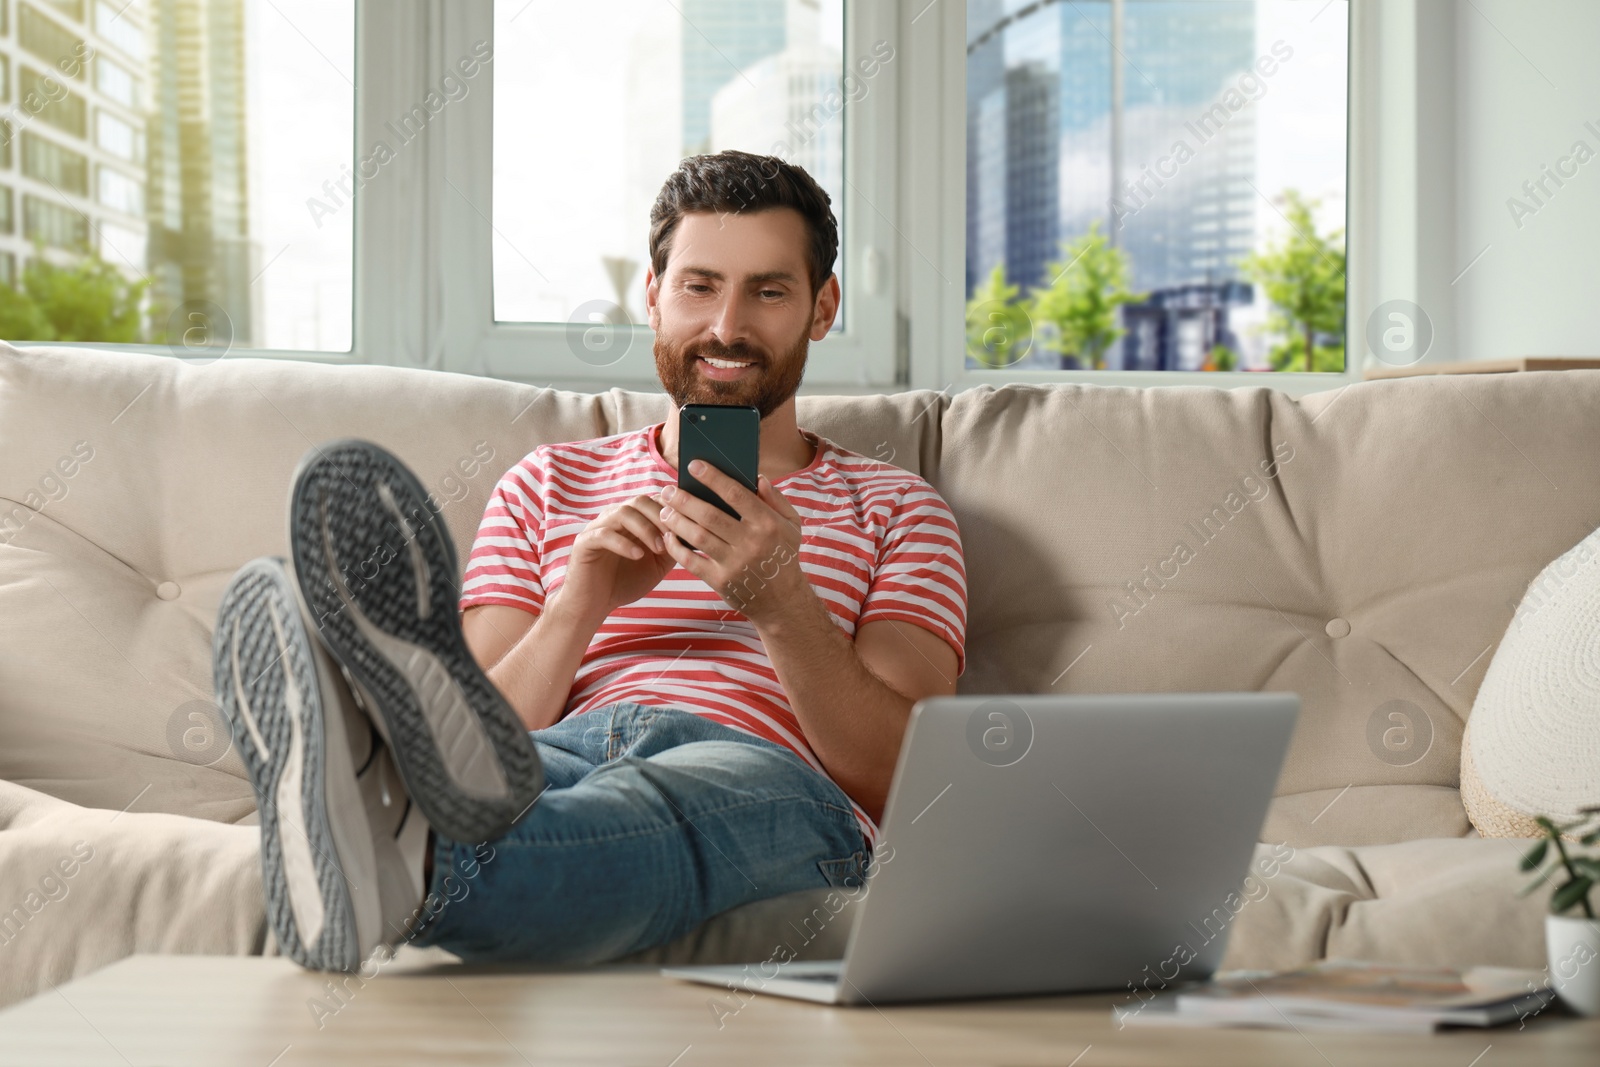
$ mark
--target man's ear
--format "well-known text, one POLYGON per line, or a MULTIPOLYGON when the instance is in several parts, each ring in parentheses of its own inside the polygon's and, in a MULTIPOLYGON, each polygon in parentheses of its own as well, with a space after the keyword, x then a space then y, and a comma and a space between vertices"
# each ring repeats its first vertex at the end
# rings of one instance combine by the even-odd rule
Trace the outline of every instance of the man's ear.
POLYGON ((838 314, 841 297, 840 288, 836 274, 831 274, 828 280, 816 295, 814 306, 812 328, 809 335, 812 341, 821 341, 827 336, 838 314))
POLYGON ((647 268, 645 280, 646 288, 646 307, 648 324, 652 330, 659 332, 659 324, 660 314, 658 305, 659 289, 659 281, 652 268, 647 268))

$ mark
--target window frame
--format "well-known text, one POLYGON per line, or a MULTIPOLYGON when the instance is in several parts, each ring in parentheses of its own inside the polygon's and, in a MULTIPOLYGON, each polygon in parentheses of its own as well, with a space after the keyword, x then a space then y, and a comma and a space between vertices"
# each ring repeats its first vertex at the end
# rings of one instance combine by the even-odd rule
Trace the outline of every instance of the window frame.
MULTIPOLYGON (((918 234, 942 251, 941 270, 957 281, 958 299, 947 300, 943 282, 912 270, 908 303, 914 322, 937 321, 934 337, 911 330, 911 386, 956 391, 987 385, 1068 383, 1132 387, 1172 386, 1269 387, 1296 396, 1342 387, 1362 379, 1361 332, 1352 328, 1376 302, 1369 296, 1370 252, 1359 238, 1367 231, 1355 224, 1369 216, 1369 185, 1355 186, 1350 177, 1370 174, 1371 130, 1375 127, 1377 94, 1365 73, 1378 57, 1383 42, 1377 33, 1378 0, 1349 0, 1350 24, 1347 76, 1346 235, 1346 362, 1341 373, 1004 369, 987 370, 967 368, 965 346, 966 119, 966 4, 939 4, 938 40, 926 39, 911 49, 921 60, 913 73, 918 82, 903 89, 913 106, 907 125, 924 133, 912 138, 912 146, 922 145, 922 159, 905 158, 907 171, 933 174, 941 189, 908 218, 908 234, 918 234), (937 236, 914 225, 917 218, 945 220, 937 236), (917 113, 917 101, 928 112, 936 99, 938 114, 917 113), (927 146, 936 139, 945 146, 938 156, 927 146), (943 78, 942 71, 961 70, 961 78, 943 78), (937 138, 925 135, 937 128, 937 138), (941 210, 926 210, 935 202, 941 210)), ((1414 78, 1414 70, 1401 61, 1396 72, 1414 78)), ((906 190, 907 207, 914 207, 915 190, 906 190)), ((928 0, 910 0, 915 7, 928 0)))
MULTIPOLYGON (((436 283, 443 307, 438 343, 443 347, 438 365, 446 369, 574 388, 655 388, 651 333, 647 326, 615 327, 627 333, 626 355, 610 366, 596 367, 574 357, 567 323, 499 323, 493 318, 492 213, 492 64, 485 82, 441 115, 450 149, 442 156, 432 194, 439 218, 436 283)), ((840 260, 849 266, 843 276, 845 328, 812 347, 807 369, 807 386, 871 388, 894 387, 897 373, 895 287, 899 241, 895 238, 896 164, 895 107, 898 87, 893 68, 904 56, 898 48, 894 59, 881 70, 860 100, 849 102, 833 121, 844 121, 845 194, 840 260)), ((428 66, 441 72, 479 40, 493 40, 493 0, 466 0, 443 13, 428 66)), ((895 39, 897 5, 857 0, 845 3, 844 63, 848 66, 869 52, 874 41, 895 39)))
MULTIPOLYGON (((1058 383, 1134 386, 1270 387, 1297 396, 1361 380, 1361 334, 1353 328, 1377 302, 1377 283, 1418 253, 1415 242, 1376 226, 1378 203, 1397 200, 1417 165, 1415 144, 1397 136, 1377 100, 1414 98, 1420 80, 1415 59, 1393 35, 1394 12, 1379 12, 1379 0, 1350 0, 1347 180, 1347 359, 1344 373, 977 370, 965 367, 966 4, 925 0, 855 0, 846 3, 845 64, 851 64, 880 39, 893 43, 896 57, 873 79, 867 95, 845 107, 846 202, 844 243, 847 330, 813 346, 803 393, 880 392, 913 387, 952 391, 986 385, 1058 383)), ((657 389, 647 327, 632 327, 629 354, 613 367, 590 367, 571 356, 564 324, 496 323, 493 318, 492 141, 493 61, 474 78, 469 93, 437 114, 415 146, 400 150, 355 199, 351 351, 249 349, 234 355, 334 363, 379 363, 478 374, 576 390, 657 389)), ((478 40, 493 43, 493 0, 355 0, 355 165, 386 135, 384 126, 419 102, 478 40)), ((162 353, 163 345, 86 346, 162 353)))

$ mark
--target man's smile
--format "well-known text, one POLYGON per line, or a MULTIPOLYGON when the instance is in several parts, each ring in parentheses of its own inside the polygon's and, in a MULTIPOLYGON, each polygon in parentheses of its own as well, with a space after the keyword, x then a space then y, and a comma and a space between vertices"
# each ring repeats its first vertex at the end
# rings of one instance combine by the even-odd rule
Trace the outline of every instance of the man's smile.
POLYGON ((701 372, 707 377, 721 381, 735 380, 743 375, 747 370, 755 365, 755 361, 727 359, 708 356, 696 356, 695 361, 701 372))

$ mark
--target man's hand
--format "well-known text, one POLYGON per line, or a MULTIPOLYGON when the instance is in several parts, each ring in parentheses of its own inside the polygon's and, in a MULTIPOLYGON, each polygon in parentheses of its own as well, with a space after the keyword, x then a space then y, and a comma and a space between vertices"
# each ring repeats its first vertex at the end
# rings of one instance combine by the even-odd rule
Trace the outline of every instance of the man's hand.
POLYGON ((764 476, 758 477, 758 493, 753 494, 733 478, 701 460, 695 460, 688 471, 739 513, 739 519, 677 487, 663 488, 658 519, 667 532, 666 551, 679 564, 710 586, 728 605, 754 621, 775 616, 794 603, 794 593, 810 591, 808 581, 799 564, 802 520, 797 512, 764 476))
POLYGON ((661 522, 661 505, 651 496, 641 495, 597 515, 576 537, 568 561, 564 582, 557 594, 564 608, 596 626, 618 608, 641 598, 655 588, 675 564, 666 541, 666 529, 661 522))

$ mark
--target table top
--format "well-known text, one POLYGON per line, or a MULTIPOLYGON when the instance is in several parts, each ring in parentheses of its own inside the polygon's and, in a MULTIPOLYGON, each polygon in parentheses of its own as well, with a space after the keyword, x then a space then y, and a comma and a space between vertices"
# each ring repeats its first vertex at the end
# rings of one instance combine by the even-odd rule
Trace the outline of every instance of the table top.
POLYGON ((369 979, 304 971, 282 957, 134 956, 0 1012, 0 1065, 29 1064, 293 1067, 297 1065, 512 1064, 650 1065, 657 1067, 770 1064, 992 1065, 1054 1067, 1168 1064, 1351 1067, 1388 1063, 1422 1067, 1507 1067, 1518 1064, 1594 1064, 1600 1051, 1600 1019, 1579 1019, 1553 1007, 1525 1025, 1404 1036, 1315 1032, 1118 1027, 1110 1010, 1123 996, 1096 994, 886 1007, 829 1007, 768 996, 745 997, 660 976, 654 968, 616 967, 562 972, 394 962, 369 979))

